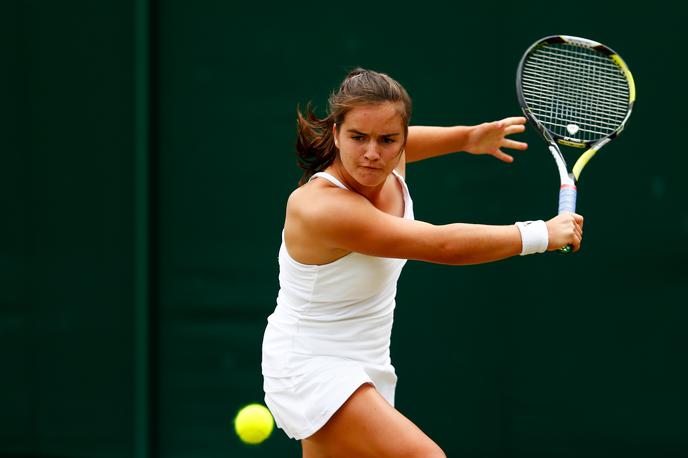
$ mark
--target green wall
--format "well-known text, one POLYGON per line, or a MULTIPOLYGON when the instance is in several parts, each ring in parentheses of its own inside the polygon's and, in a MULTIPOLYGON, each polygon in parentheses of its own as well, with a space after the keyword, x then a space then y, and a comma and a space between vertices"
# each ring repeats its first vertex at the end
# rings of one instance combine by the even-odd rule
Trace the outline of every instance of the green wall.
MULTIPOLYGON (((472 267, 451 267, 409 262, 399 285, 392 355, 399 377, 396 406, 433 437, 451 457, 680 457, 688 455, 686 320, 688 212, 684 170, 688 162, 681 147, 684 66, 679 60, 683 17, 673 3, 654 2, 632 11, 622 2, 440 4, 253 4, 212 1, 23 1, 3 3, 0 13, 4 65, 3 80, 0 253, 0 456, 105 457, 250 457, 299 456, 299 445, 277 430, 261 447, 242 446, 231 430, 231 419, 241 405, 262 400, 259 343, 277 293, 277 255, 286 199, 300 177, 293 153, 295 108, 312 100, 323 114, 327 96, 350 68, 358 65, 388 72, 406 86, 414 100, 413 124, 475 124, 518 113, 513 77, 521 54, 536 38, 557 33, 583 36, 607 43, 624 57, 635 76, 639 96, 627 131, 599 154, 581 176, 578 209, 586 217, 583 251, 568 257, 549 254, 472 267)), ((554 216, 559 178, 545 145, 532 130, 522 136, 531 146, 510 165, 485 157, 454 155, 408 166, 408 179, 418 219, 439 224, 458 221, 500 224, 554 216)))
POLYGON ((135 256, 133 242, 134 160, 132 58, 133 42, 131 6, 114 2, 98 4, 86 1, 68 3, 20 1, 3 3, 0 15, 3 29, 3 72, 8 84, 3 84, 1 189, 2 221, 0 228, 0 355, 2 362, 0 373, 0 456, 132 457, 135 383, 134 295, 133 266, 135 256))

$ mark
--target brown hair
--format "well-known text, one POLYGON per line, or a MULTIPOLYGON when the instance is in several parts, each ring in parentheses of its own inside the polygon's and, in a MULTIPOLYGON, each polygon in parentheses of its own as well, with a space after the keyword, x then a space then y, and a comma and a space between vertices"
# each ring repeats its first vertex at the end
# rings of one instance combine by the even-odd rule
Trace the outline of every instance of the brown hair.
POLYGON ((412 102, 406 90, 396 81, 386 74, 360 68, 356 68, 347 75, 336 92, 331 93, 328 101, 329 107, 327 116, 321 120, 314 114, 310 102, 307 106, 304 114, 297 108, 297 134, 296 149, 298 164, 304 171, 299 185, 305 184, 313 174, 326 168, 334 161, 337 153, 332 128, 335 124, 339 127, 343 122, 346 114, 354 107, 389 102, 400 102, 403 107, 400 113, 404 124, 404 143, 406 140, 412 108, 412 102))

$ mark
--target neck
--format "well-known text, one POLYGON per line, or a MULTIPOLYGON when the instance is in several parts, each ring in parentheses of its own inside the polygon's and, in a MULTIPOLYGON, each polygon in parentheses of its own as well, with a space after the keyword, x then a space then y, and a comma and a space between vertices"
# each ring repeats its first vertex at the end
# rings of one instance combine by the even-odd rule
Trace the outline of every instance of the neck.
POLYGON ((361 195, 371 202, 376 202, 379 198, 384 187, 386 180, 375 186, 365 186, 356 181, 346 170, 338 157, 326 170, 329 173, 333 175, 337 178, 349 189, 361 195))

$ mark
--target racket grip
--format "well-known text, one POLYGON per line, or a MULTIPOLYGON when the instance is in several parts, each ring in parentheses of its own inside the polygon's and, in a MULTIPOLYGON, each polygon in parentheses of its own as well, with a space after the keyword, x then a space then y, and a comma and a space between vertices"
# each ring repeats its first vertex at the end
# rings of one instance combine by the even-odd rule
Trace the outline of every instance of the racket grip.
MULTIPOLYGON (((575 213, 577 196, 577 190, 575 185, 569 184, 561 185, 559 196, 559 209, 558 213, 569 212, 575 213)), ((566 254, 571 253, 573 249, 572 244, 559 248, 559 252, 566 254)))
POLYGON ((559 208, 558 213, 569 212, 575 213, 576 207, 577 194, 577 190, 575 185, 566 184, 561 186, 559 196, 559 208))

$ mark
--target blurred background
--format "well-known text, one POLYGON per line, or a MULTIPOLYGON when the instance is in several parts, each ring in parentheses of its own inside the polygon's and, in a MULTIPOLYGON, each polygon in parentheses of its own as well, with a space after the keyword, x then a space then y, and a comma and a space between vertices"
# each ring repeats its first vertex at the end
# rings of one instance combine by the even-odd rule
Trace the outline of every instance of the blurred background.
MULTIPOLYGON (((166 458, 300 456, 300 446, 278 430, 261 446, 244 446, 233 433, 232 420, 240 406, 263 399, 259 351, 266 318, 274 308, 277 289, 277 256, 286 200, 300 177, 294 154, 296 105, 312 101, 324 116, 328 94, 352 67, 362 66, 389 73, 405 85, 414 100, 413 125, 470 125, 519 113, 513 76, 522 53, 533 41, 550 34, 578 35, 608 44, 625 58, 636 79, 638 99, 627 130, 596 157, 581 176, 578 209, 586 218, 583 251, 569 257, 547 254, 464 268, 408 262, 399 285, 391 355, 398 372, 397 407, 441 445, 449 457, 688 457, 687 293, 688 217, 685 171, 688 161, 681 142, 687 101, 681 43, 685 16, 673 2, 645 2, 630 10, 628 2, 450 2, 346 3, 131 0, 65 1, 9 0, 0 5, 2 150, 0 170, 0 457, 166 458)), ((408 179, 418 219, 438 224, 461 221, 500 224, 555 215, 559 180, 546 146, 532 130, 520 136, 531 144, 512 165, 461 153, 408 166, 408 179)))

